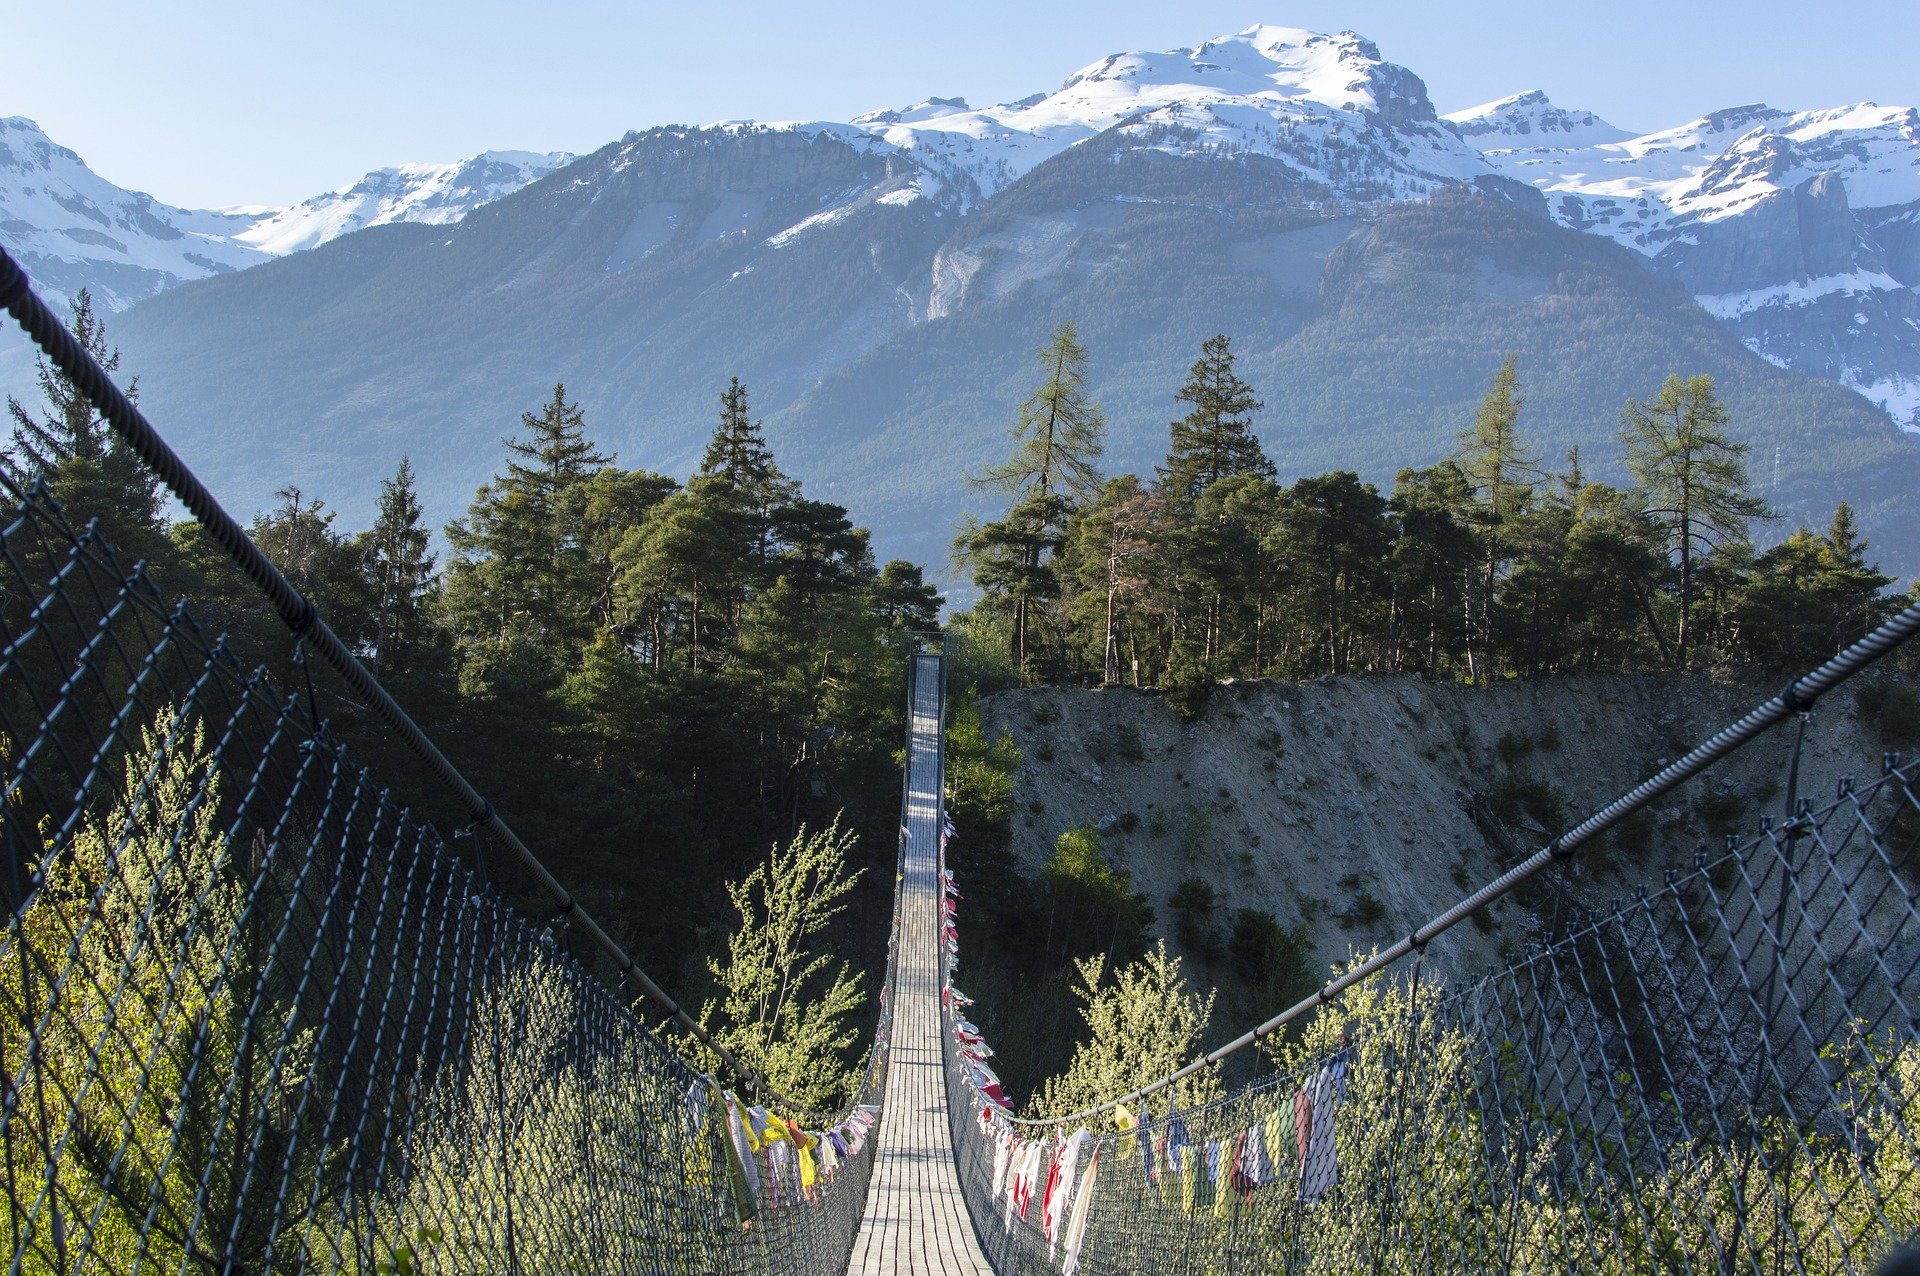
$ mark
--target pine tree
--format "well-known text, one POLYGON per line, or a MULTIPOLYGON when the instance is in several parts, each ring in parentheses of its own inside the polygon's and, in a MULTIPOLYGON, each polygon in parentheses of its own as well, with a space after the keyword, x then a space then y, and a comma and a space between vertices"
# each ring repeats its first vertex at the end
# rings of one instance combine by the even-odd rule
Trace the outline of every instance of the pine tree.
POLYGON ((1481 501, 1478 518, 1482 533, 1482 577, 1479 583, 1478 630, 1484 671, 1474 669, 1476 659, 1470 639, 1467 655, 1470 672, 1490 677, 1494 671, 1494 654, 1498 648, 1496 590, 1500 566, 1505 559, 1506 527, 1530 505, 1540 473, 1536 460, 1519 433, 1518 422, 1522 402, 1517 385, 1517 355, 1506 356, 1471 425, 1460 433, 1457 461, 1481 501))
POLYGON ((1003 613, 1010 620, 1009 651, 1023 677, 1028 664, 1030 623, 1037 608, 1060 596, 1060 579, 1053 560, 1065 543, 1065 526, 1069 511, 1064 497, 1034 488, 1016 500, 1003 518, 983 524, 965 523, 953 545, 959 564, 970 569, 988 610, 1003 613))
POLYGON ((1674 641, 1676 666, 1684 668, 1696 643, 1694 620, 1699 555, 1728 546, 1749 546, 1748 523, 1771 515, 1764 501, 1750 492, 1744 461, 1750 445, 1732 440, 1726 432, 1729 417, 1709 375, 1686 379, 1670 374, 1656 399, 1646 404, 1629 399, 1620 416, 1628 466, 1649 496, 1648 513, 1665 530, 1679 570, 1679 621, 1674 641))
POLYGON ((511 630, 524 628, 541 643, 571 650, 588 641, 594 590, 593 564, 584 541, 584 488, 590 478, 611 461, 586 437, 583 409, 567 401, 564 385, 557 385, 540 414, 522 413, 524 437, 504 439, 510 457, 505 472, 478 490, 466 521, 451 523, 446 532, 455 553, 448 580, 448 603, 460 626, 474 636, 504 637, 511 630))
POLYGON ((1264 406, 1236 373, 1228 336, 1220 333, 1204 341, 1201 357, 1191 367, 1188 380, 1175 396, 1192 407, 1187 416, 1171 423, 1171 447, 1160 477, 1161 491, 1176 508, 1190 508, 1207 487, 1229 475, 1245 473, 1271 479, 1276 471, 1251 428, 1252 415, 1264 406))
POLYGON ((933 585, 926 583, 922 569, 918 564, 896 559, 885 563, 869 590, 870 605, 882 623, 889 628, 902 630, 910 633, 931 631, 938 627, 940 612, 946 601, 933 585))
POLYGON ((764 569, 772 555, 776 511, 797 496, 798 486, 782 472, 766 442, 763 423, 750 418, 747 389, 738 377, 732 377, 721 397, 721 415, 696 476, 719 481, 715 491, 725 496, 721 516, 764 569))
POLYGON ((1473 505, 1472 486, 1455 462, 1444 461, 1428 470, 1400 470, 1390 504, 1400 532, 1388 556, 1395 586, 1391 645, 1397 667, 1422 669, 1431 676, 1442 676, 1467 646, 1467 615, 1461 599, 1479 556, 1479 545, 1470 523, 1473 505))
POLYGON ((436 559, 429 551, 430 539, 409 458, 403 457, 393 477, 382 481, 374 525, 357 539, 357 547, 372 582, 374 617, 372 641, 377 662, 387 672, 404 671, 418 635, 422 604, 433 579, 436 559))
MULTIPOLYGON (((163 556, 166 550, 159 481, 132 450, 119 440, 71 378, 40 358, 36 377, 45 404, 39 415, 10 395, 7 404, 14 431, 11 445, 0 459, 7 481, 23 490, 38 478, 77 526, 98 518, 105 539, 126 565, 163 556)), ((89 291, 82 289, 71 304, 70 330, 83 349, 111 375, 120 367, 120 353, 108 344, 104 325, 93 313, 89 291)), ((137 377, 125 387, 129 399, 138 399, 137 377)))
POLYGON ((1278 523, 1272 532, 1273 552, 1286 577, 1294 582, 1294 597, 1302 612, 1301 620, 1319 631, 1317 645, 1325 660, 1316 671, 1340 675, 1351 671, 1355 632, 1367 608, 1382 596, 1392 536, 1385 499, 1350 471, 1336 471, 1325 476, 1304 478, 1285 492, 1278 523))

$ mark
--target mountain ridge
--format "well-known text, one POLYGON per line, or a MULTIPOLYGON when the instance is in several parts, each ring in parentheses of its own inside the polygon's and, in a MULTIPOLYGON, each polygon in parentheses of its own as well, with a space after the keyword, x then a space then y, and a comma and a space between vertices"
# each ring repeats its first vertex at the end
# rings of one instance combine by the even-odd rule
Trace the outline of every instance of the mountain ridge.
MULTIPOLYGON (((1202 337, 1228 330, 1270 405, 1261 430, 1297 473, 1348 466, 1377 482, 1443 454, 1504 350, 1521 350, 1543 446, 1579 445, 1604 474, 1622 399, 1653 394, 1667 371, 1712 371, 1749 418, 1756 465, 1793 518, 1821 523, 1843 496, 1864 508, 1869 530, 1905 571, 1920 448, 1846 385, 1880 385, 1913 352, 1900 333, 1920 251, 1920 206, 1860 204, 1837 168, 1784 187, 1808 155, 1847 150, 1849 129, 1886 116, 1738 108, 1630 139, 1591 113, 1563 110, 1537 90, 1440 118, 1419 79, 1360 38, 1259 27, 1187 50, 1101 59, 1054 91, 983 109, 951 97, 838 122, 732 123, 635 131, 438 225, 379 225, 249 269, 175 287, 117 317, 114 328, 153 405, 186 420, 243 507, 292 480, 352 510, 404 450, 412 452, 437 519, 455 514, 487 471, 487 440, 564 378, 626 462, 684 474, 697 457, 719 386, 744 376, 779 447, 812 486, 852 506, 892 549, 938 557, 962 472, 996 448, 1043 332, 1065 314, 1081 318, 1114 420, 1115 463, 1142 466, 1163 443, 1172 391, 1202 337), (1718 217, 1691 205, 1625 232, 1624 200, 1731 191, 1718 217), (259 405, 278 397, 307 430, 298 438, 259 438, 259 405), (1628 172, 1618 192, 1576 169, 1582 154, 1628 172), (1877 288, 1877 311, 1858 321, 1858 287, 1877 288), (1727 276, 1729 262, 1765 265, 1757 274, 1727 276), (1821 324, 1851 332, 1820 345, 1821 324)), ((1863 192, 1903 191, 1904 171, 1855 175, 1863 192)), ((1911 159, 1882 128, 1877 162, 1892 170, 1911 159)))

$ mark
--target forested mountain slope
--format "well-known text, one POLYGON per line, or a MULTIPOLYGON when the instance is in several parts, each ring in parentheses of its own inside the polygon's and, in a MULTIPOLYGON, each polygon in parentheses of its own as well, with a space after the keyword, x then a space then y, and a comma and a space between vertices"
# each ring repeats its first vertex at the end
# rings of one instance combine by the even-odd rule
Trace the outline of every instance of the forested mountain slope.
POLYGON ((1180 376, 1206 335, 1229 332, 1267 409, 1257 426, 1283 477, 1345 466, 1376 482, 1445 454, 1503 353, 1518 350, 1529 404, 1524 426, 1550 456, 1576 441, 1597 476, 1618 475, 1617 412, 1627 396, 1651 396, 1669 371, 1712 373, 1733 410, 1736 435, 1753 443, 1760 488, 1793 522, 1823 523, 1840 498, 1852 499, 1889 570, 1914 571, 1907 494, 1920 487, 1920 449, 1857 394, 1770 366, 1625 250, 1545 220, 1536 194, 1514 186, 1445 190, 1431 202, 1329 210, 1281 159, 1212 153, 1173 126, 1111 133, 1062 152, 968 211, 918 193, 916 172, 868 138, 828 129, 660 130, 627 138, 471 215, 454 228, 380 227, 250 271, 179 288, 118 317, 116 330, 155 414, 236 505, 263 504, 282 483, 327 484, 345 505, 410 450, 431 512, 447 514, 483 474, 485 449, 556 378, 599 405, 608 443, 633 462, 678 473, 689 469, 717 390, 729 374, 746 379, 793 471, 870 523, 883 552, 940 560, 972 466, 995 451, 1031 376, 1031 353, 1060 318, 1075 317, 1092 352, 1091 387, 1107 409, 1114 465, 1139 465, 1161 452, 1180 376))

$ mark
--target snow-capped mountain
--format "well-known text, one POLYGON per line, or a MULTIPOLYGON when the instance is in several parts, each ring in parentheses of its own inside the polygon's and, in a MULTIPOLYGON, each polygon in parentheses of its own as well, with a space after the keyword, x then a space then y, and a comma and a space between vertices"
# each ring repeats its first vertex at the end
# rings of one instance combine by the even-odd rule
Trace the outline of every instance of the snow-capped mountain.
POLYGON ((287 253, 314 247, 351 231, 392 222, 453 223, 474 209, 523 187, 573 158, 565 153, 488 152, 457 164, 406 166, 376 170, 359 181, 285 209, 190 210, 167 205, 145 193, 123 189, 93 172, 75 152, 54 142, 29 118, 0 118, 0 238, 45 292, 67 297, 86 286, 101 309, 120 310, 179 283, 250 266, 287 253))
POLYGON ((1908 429, 1920 430, 1920 115, 1911 108, 1866 104, 1793 114, 1757 104, 1720 111, 1672 129, 1633 137, 1587 113, 1561 111, 1536 91, 1451 115, 1446 120, 1501 173, 1539 188, 1560 223, 1613 239, 1647 257, 1656 271, 1680 279, 1708 311, 1732 327, 1749 347, 1778 364, 1846 383, 1875 400, 1908 429))
POLYGON ((172 208, 143 193, 125 190, 93 173, 75 152, 51 141, 31 119, 0 117, 0 238, 44 290, 66 297, 88 286, 100 306, 117 310, 182 281, 245 267, 267 259, 267 254, 235 238, 255 222, 249 215, 172 208))
POLYGON ((364 227, 404 221, 440 225, 456 222, 472 210, 529 184, 574 158, 566 152, 489 151, 462 162, 440 165, 413 164, 376 170, 354 183, 266 215, 234 237, 237 241, 276 255, 307 249, 364 227))
POLYGON ((1479 154, 1439 121, 1421 80, 1411 72, 1381 59, 1377 46, 1352 33, 1329 36, 1294 28, 1257 26, 1189 49, 1112 55, 1077 71, 1058 90, 979 110, 958 99, 933 99, 905 110, 873 112, 851 121, 914 159, 938 181, 958 185, 968 200, 987 199, 1052 156, 1119 126, 1143 144, 1176 153, 1278 158, 1338 205, 1427 196, 1440 183, 1471 179, 1488 171, 1479 154))
MULTIPOLYGON (((968 220, 1048 163, 1094 141, 1110 153, 1263 164, 1271 199, 1329 216, 1377 210, 1463 181, 1518 197, 1533 187, 1556 222, 1621 244, 1684 286, 1752 349, 1777 364, 1859 388, 1909 429, 1920 431, 1920 125, 1912 108, 1863 105, 1794 114, 1759 105, 1726 109, 1673 128, 1638 136, 1531 91, 1439 118, 1421 80, 1360 36, 1257 25, 1188 49, 1114 54, 1078 70, 1056 90, 985 108, 943 97, 842 122, 732 122, 714 127, 739 137, 795 135, 881 161, 859 185, 790 201, 773 192, 700 215, 665 197, 642 204, 605 269, 629 267, 678 235, 702 243, 752 227, 768 250, 783 250, 871 208, 927 207, 968 220)), ((452 224, 572 161, 565 153, 489 152, 457 164, 387 167, 288 209, 180 210, 107 182, 25 120, 0 121, 0 234, 49 290, 68 294, 84 283, 116 310, 182 281, 240 268, 388 222, 452 224)), ((916 321, 945 316, 969 287, 999 290, 1041 280, 1063 259, 1065 222, 962 233, 940 254, 916 321)), ((1210 179, 1198 163, 1190 180, 1196 190, 1210 179)))

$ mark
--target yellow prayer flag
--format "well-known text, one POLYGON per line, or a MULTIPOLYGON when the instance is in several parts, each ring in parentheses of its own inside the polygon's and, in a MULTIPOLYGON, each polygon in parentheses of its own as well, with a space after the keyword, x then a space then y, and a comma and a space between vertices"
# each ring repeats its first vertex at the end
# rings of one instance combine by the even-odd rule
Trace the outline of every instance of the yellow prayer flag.
POLYGON ((1138 1123, 1133 1114, 1123 1105, 1116 1105, 1112 1114, 1112 1122, 1115 1130, 1125 1136, 1115 1142, 1118 1155, 1131 1158, 1138 1154, 1137 1139, 1129 1132, 1136 1128, 1138 1123))

